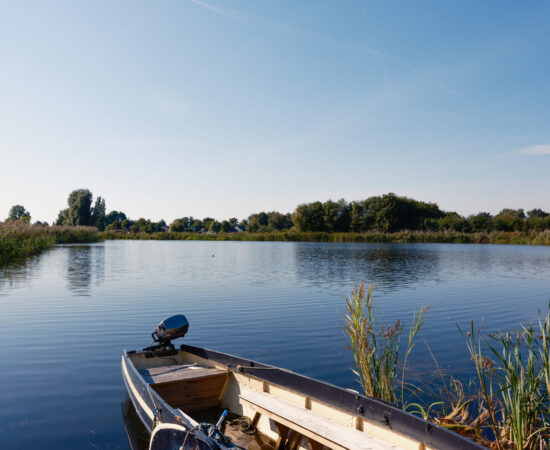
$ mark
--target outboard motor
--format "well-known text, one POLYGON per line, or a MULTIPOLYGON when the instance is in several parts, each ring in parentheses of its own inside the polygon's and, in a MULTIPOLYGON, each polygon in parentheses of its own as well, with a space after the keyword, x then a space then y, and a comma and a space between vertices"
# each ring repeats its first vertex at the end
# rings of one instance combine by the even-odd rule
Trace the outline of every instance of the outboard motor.
POLYGON ((189 322, 183 314, 179 314, 166 318, 157 325, 156 329, 152 334, 153 341, 157 343, 143 349, 145 351, 149 351, 160 350, 174 352, 174 345, 170 342, 174 339, 182 337, 187 333, 189 326, 189 322))

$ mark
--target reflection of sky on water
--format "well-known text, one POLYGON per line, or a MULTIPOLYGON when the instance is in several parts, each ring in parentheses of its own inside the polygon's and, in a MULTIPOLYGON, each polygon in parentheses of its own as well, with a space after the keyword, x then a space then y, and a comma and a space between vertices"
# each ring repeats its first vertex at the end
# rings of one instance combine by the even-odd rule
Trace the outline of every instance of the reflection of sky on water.
POLYGON ((11 265, 0 270, 0 337, 3 366, 0 372, 0 392, 0 431, 5 448, 41 444, 41 448, 78 448, 95 445, 100 448, 127 446, 118 406, 125 395, 119 367, 121 350, 146 346, 158 321, 174 313, 185 313, 191 324, 186 342, 278 365, 346 387, 357 387, 350 369, 352 360, 342 328, 345 296, 361 281, 376 283, 375 299, 381 323, 392 324, 398 317, 408 324, 415 309, 428 304, 430 309, 410 361, 414 381, 432 381, 435 365, 425 343, 429 344, 442 369, 465 380, 473 373, 457 324, 466 327, 471 319, 483 324, 484 330, 508 329, 535 318, 538 310, 546 307, 550 293, 550 248, 526 246, 343 244, 250 242, 150 242, 116 241, 96 244, 58 246, 21 265, 11 265), (27 408, 32 397, 33 409, 27 408), (62 427, 67 433, 56 433, 62 427))

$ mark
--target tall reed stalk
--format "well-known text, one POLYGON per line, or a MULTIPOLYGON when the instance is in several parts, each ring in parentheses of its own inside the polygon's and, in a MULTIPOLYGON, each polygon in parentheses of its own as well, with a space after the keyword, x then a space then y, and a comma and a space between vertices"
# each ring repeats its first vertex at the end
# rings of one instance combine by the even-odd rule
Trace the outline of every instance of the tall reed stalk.
POLYGON ((396 383, 400 354, 400 340, 404 325, 398 319, 393 326, 378 326, 378 315, 375 309, 373 299, 374 285, 368 286, 365 290, 365 286, 362 282, 359 287, 354 288, 350 297, 346 297, 346 313, 344 318, 345 324, 344 329, 349 338, 349 347, 354 355, 355 365, 354 372, 363 388, 366 395, 382 399, 393 404, 404 403, 405 381, 405 371, 407 359, 414 346, 414 340, 424 321, 424 315, 427 308, 415 313, 412 324, 409 330, 407 346, 402 369, 402 376, 399 393, 399 387, 396 383))

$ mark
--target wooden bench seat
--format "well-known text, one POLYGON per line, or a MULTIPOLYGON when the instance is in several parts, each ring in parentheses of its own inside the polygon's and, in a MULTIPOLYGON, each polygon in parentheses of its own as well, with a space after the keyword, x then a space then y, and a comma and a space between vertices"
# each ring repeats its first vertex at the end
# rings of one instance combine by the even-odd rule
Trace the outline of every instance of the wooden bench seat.
POLYGON ((189 380, 215 376, 218 375, 225 375, 228 371, 215 368, 196 366, 198 365, 169 365, 167 366, 152 367, 147 369, 140 369, 139 372, 143 377, 147 383, 153 384, 157 384, 181 381, 182 380, 189 380))
POLYGON ((297 432, 303 436, 332 449, 343 450, 353 449, 368 450, 396 450, 395 446, 371 437, 360 431, 344 426, 329 419, 318 415, 307 409, 298 407, 267 393, 244 391, 239 395, 240 399, 250 405, 254 410, 271 418, 274 422, 297 432))

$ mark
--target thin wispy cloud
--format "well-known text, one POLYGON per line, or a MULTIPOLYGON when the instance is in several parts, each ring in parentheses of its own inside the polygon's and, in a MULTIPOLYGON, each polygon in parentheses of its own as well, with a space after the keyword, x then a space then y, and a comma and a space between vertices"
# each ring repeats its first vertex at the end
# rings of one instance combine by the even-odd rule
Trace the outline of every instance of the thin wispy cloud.
POLYGON ((111 145, 117 148, 153 148, 161 146, 172 146, 177 143, 172 139, 160 138, 124 138, 122 139, 114 139, 110 141, 111 145))
POLYGON ((187 0, 190 2, 211 12, 240 22, 246 25, 264 29, 266 25, 275 30, 286 33, 300 36, 323 43, 328 43, 347 47, 392 61, 412 71, 416 71, 415 67, 407 62, 395 56, 373 48, 364 45, 351 43, 335 39, 322 34, 290 25, 286 23, 261 16, 240 11, 217 6, 202 0, 187 0))
POLYGON ((544 144, 540 145, 536 145, 523 148, 518 151, 518 153, 528 155, 550 155, 550 144, 544 144))

